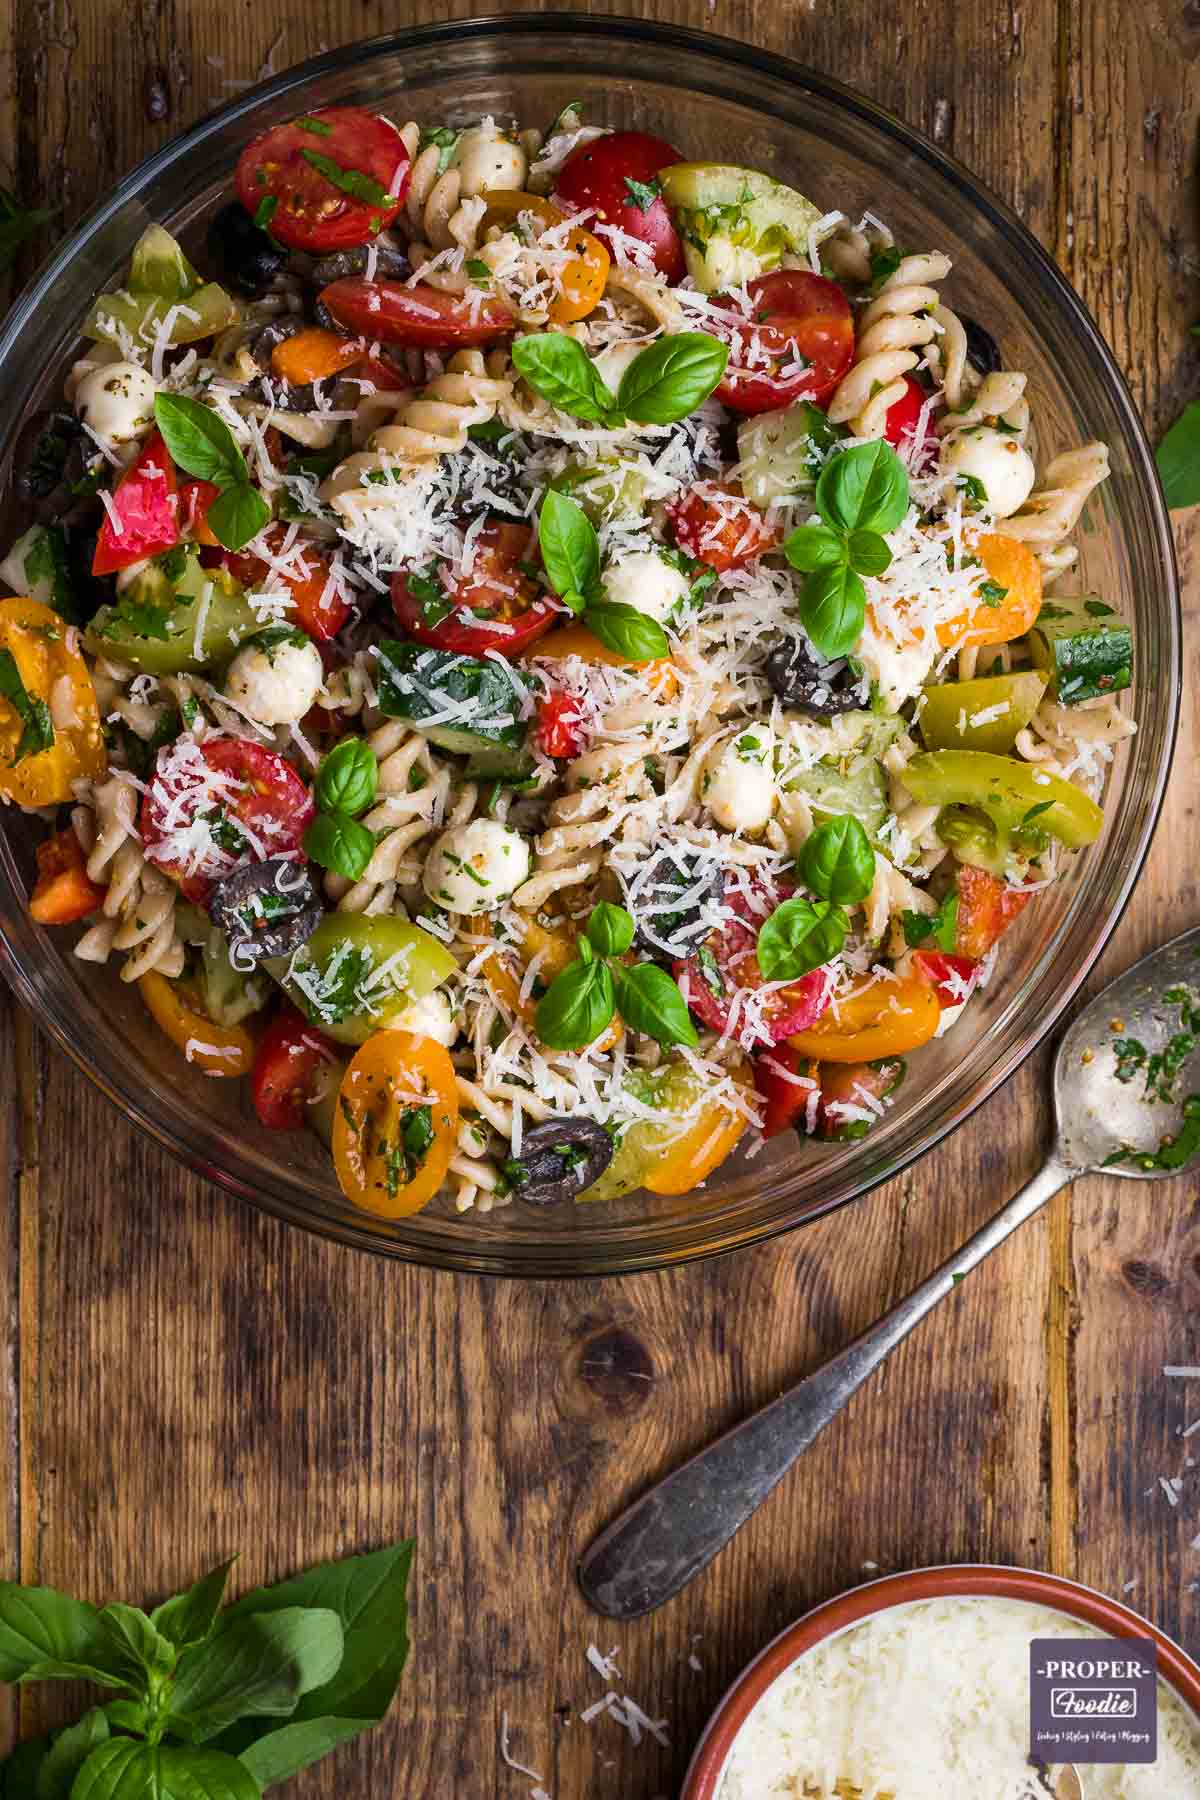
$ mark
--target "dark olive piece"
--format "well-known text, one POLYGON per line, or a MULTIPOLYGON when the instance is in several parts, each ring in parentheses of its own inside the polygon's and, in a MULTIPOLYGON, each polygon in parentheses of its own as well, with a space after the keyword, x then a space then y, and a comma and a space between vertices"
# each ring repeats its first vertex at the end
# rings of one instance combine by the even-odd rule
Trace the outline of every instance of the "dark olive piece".
POLYGON ((989 332, 975 321, 965 317, 960 320, 966 336, 968 361, 983 376, 999 371, 1003 366, 1001 353, 995 340, 989 332))
POLYGON ((573 1199, 594 1184, 612 1161, 614 1141, 604 1128, 588 1118, 549 1120, 525 1130, 520 1157, 508 1158, 502 1169, 513 1185, 515 1197, 532 1205, 547 1206, 573 1199))
POLYGON ((373 264, 369 255, 371 246, 357 246, 324 256, 312 265, 309 277, 317 286, 324 287, 340 279, 364 274, 369 266, 373 267, 376 279, 405 279, 411 271, 407 256, 400 250, 378 242, 374 246, 375 254, 373 264))
POLYGON ((77 523, 94 513, 99 504, 85 479, 89 458, 97 452, 78 421, 71 412, 42 410, 30 416, 20 430, 13 450, 13 484, 18 498, 29 506, 38 524, 77 523))
POLYGON ((245 969, 267 957, 290 955, 312 936, 323 915, 323 908, 307 866, 279 856, 238 867, 215 886, 208 906, 213 920, 227 935, 233 966, 245 969))
POLYGON ((222 208, 211 221, 206 239, 208 255, 226 282, 243 294, 253 297, 262 296, 286 264, 286 252, 273 243, 265 230, 257 226, 241 204, 235 201, 222 208))
POLYGON ((769 654, 765 667, 766 680, 783 706, 800 710, 817 717, 832 717, 865 706, 869 695, 868 682, 847 660, 840 665, 822 665, 806 641, 799 638, 786 638, 769 654))
POLYGON ((700 920, 706 902, 720 899, 724 889, 724 875, 717 860, 677 851, 675 856, 660 859, 642 895, 638 918, 655 934, 651 939, 639 925, 637 943, 649 957, 668 962, 693 955, 699 938, 693 928, 700 920), (677 902, 684 895, 692 896, 685 906, 677 902), (704 877, 703 891, 697 892, 697 882, 704 877))

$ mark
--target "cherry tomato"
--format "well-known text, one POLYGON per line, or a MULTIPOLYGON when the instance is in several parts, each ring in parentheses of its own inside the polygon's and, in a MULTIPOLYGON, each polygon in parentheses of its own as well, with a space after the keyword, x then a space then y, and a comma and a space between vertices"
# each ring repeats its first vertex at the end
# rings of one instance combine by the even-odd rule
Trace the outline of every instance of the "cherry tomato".
POLYGON ((779 533, 766 523, 761 512, 734 489, 704 480, 667 505, 666 510, 679 549, 687 556, 703 562, 719 573, 740 567, 756 559, 779 542, 779 533))
POLYGON ((655 268, 673 284, 684 275, 683 247, 666 204, 658 190, 655 178, 662 169, 680 161, 679 152, 662 140, 642 132, 614 132, 580 146, 567 159, 556 177, 556 197, 572 210, 595 209, 595 223, 612 226, 647 245, 652 254, 655 268), (639 203, 647 197, 640 189, 653 188, 654 196, 649 207, 639 203))
POLYGON ((0 693, 0 799, 28 808, 68 803, 75 797, 74 784, 84 776, 98 781, 107 769, 107 754, 93 678, 74 643, 76 638, 56 612, 32 598, 16 597, 0 600, 0 655, 11 658, 28 701, 33 703, 35 732, 31 743, 29 712, 0 693))
POLYGON ((206 901, 215 882, 241 863, 298 853, 303 835, 317 809, 303 779, 281 756, 247 740, 215 736, 198 745, 186 738, 159 751, 153 780, 141 807, 140 827, 147 858, 179 882, 185 897, 201 905, 206 901))
POLYGON ((748 415, 778 409, 802 397, 818 405, 831 394, 851 366, 854 348, 853 318, 847 296, 834 281, 803 271, 778 271, 752 280, 746 285, 752 306, 748 317, 738 301, 728 296, 716 300, 722 312, 709 317, 706 328, 732 342, 730 365, 715 392, 718 399, 734 410, 748 415))
POLYGON ((161 1030, 184 1054, 187 1061, 211 1077, 242 1076, 250 1070, 254 1052, 253 1038, 242 1026, 223 1027, 213 1022, 205 1011, 199 997, 187 983, 169 980, 156 970, 138 978, 138 988, 144 1002, 161 1030))
POLYGON ((287 615, 287 623, 296 625, 318 642, 333 640, 350 615, 351 606, 337 582, 329 557, 315 541, 291 532, 290 528, 279 523, 269 526, 264 544, 284 566, 278 570, 254 554, 223 552, 217 559, 246 589, 265 588, 288 591, 294 607, 287 615))
POLYGON ((538 745, 544 755, 557 759, 571 759, 581 754, 586 744, 586 733, 578 699, 570 693, 557 692, 543 698, 537 705, 535 733, 538 745))
POLYGON ((549 630, 562 615, 542 597, 540 588, 521 567, 536 555, 536 532, 526 525, 492 520, 475 536, 472 566, 468 573, 448 563, 439 564, 436 575, 427 571, 392 576, 392 607, 405 632, 415 640, 450 652, 480 657, 489 650, 514 658, 549 630))
POLYGON ((959 956, 978 960, 983 958, 1030 901, 1031 895, 1010 887, 989 872, 963 864, 958 870, 957 885, 959 898, 956 935, 956 951, 959 956))
POLYGON ((413 385, 409 376, 383 355, 371 352, 357 364, 350 373, 350 379, 368 383, 379 392, 398 393, 409 390, 413 385))
MULTIPOLYGON (((707 1105, 684 1134, 669 1140, 654 1159, 642 1182, 647 1191, 661 1195, 682 1195, 691 1193, 728 1158, 751 1121, 742 1113, 718 1099, 707 1105)), ((740 1087, 748 1086, 748 1071, 731 1070, 740 1087)))
POLYGON ((836 1011, 831 1008, 820 1019, 790 1036, 794 1048, 825 1063, 860 1063, 903 1054, 930 1040, 937 1030, 941 1010, 931 986, 915 974, 906 980, 878 980, 847 997, 839 997, 836 1011))
POLYGON ((781 883, 772 891, 756 883, 748 893, 731 884, 724 893, 724 906, 737 916, 709 934, 693 956, 676 962, 674 972, 688 1006, 707 1027, 746 1042, 752 1024, 756 1043, 776 1044, 808 1028, 821 1017, 829 1003, 830 984, 823 969, 816 969, 784 987, 773 988, 760 1000, 754 996, 766 985, 755 954, 760 924, 795 890, 791 884, 781 883))
MULTIPOLYGON (((909 447, 915 436, 923 412, 929 400, 927 392, 913 376, 907 374, 904 378, 905 394, 888 409, 884 422, 884 436, 887 442, 899 449, 909 447)), ((921 447, 923 452, 930 442, 930 437, 926 434, 921 447)))
POLYGON ((971 547, 983 564, 989 580, 1004 591, 999 602, 980 601, 972 610, 937 625, 937 639, 943 649, 960 645, 985 646, 1007 642, 1026 634, 1036 621, 1043 599, 1043 574, 1038 558, 1027 544, 1000 532, 982 533, 971 547))
POLYGON ((376 1032, 356 1053, 343 1079, 333 1126, 333 1156, 338 1179, 346 1198, 361 1208, 391 1219, 416 1213, 440 1189, 456 1146, 459 1110, 455 1073, 448 1051, 437 1041, 398 1030, 376 1032))
POLYGON ((972 958, 962 955, 931 950, 918 950, 913 954, 912 961, 915 971, 932 985, 942 1008, 957 1006, 966 1000, 973 989, 977 964, 972 958))
POLYGON ((92 566, 93 576, 110 574, 172 548, 179 540, 177 473, 160 432, 154 431, 115 488, 111 503, 121 525, 119 533, 107 508, 98 536, 92 566))
POLYGON ((179 487, 179 519, 183 535, 206 547, 219 547, 219 541, 207 523, 207 511, 219 494, 220 490, 215 483, 198 479, 189 479, 179 487))
POLYGON ((816 1065, 789 1044, 781 1043, 755 1057, 753 1065, 756 1088, 763 1104, 761 1130, 764 1138, 773 1137, 791 1126, 804 1130, 810 1117, 815 1121, 819 1098, 819 1085, 815 1075, 816 1065))
POLYGON ((73 830, 69 826, 38 846, 36 852, 38 875, 29 904, 30 916, 41 925, 58 925, 75 923, 97 911, 104 901, 108 889, 93 882, 87 874, 85 855, 73 830))
POLYGON ((883 1102, 902 1082, 905 1066, 899 1061, 870 1063, 829 1063, 809 1066, 816 1069, 819 1081, 820 1097, 816 1113, 816 1134, 827 1139, 853 1140, 865 1136, 879 1116, 871 1102, 883 1102), (858 1116, 865 1111, 871 1118, 858 1116))
MULTIPOLYGON (((574 322, 587 317, 595 308, 603 294, 611 264, 608 250, 593 234, 576 225, 568 231, 564 239, 557 239, 573 256, 558 272, 557 291, 549 306, 549 323, 556 326, 574 322)), ((523 213, 535 215, 544 231, 565 222, 565 214, 542 198, 516 190, 492 190, 487 194, 488 206, 479 223, 479 240, 483 242, 490 227, 496 225, 509 230, 523 213)))
POLYGON ((539 643, 534 655, 536 660, 554 660, 576 656, 585 662, 625 668, 636 667, 650 686, 655 698, 665 703, 678 694, 678 679, 669 656, 636 662, 605 645, 580 621, 574 620, 560 625, 546 638, 539 643))
POLYGON ((275 239, 292 248, 319 253, 359 245, 378 235, 398 215, 409 182, 410 158, 399 131, 387 120, 360 107, 330 108, 272 127, 252 139, 239 158, 236 174, 237 195, 250 215, 260 218, 264 201, 276 203, 262 219, 275 239))
POLYGON ((480 297, 477 289, 473 301, 420 283, 412 287, 389 281, 370 281, 363 277, 344 277, 324 288, 319 298, 340 325, 373 341, 382 341, 426 349, 449 350, 490 344, 515 332, 518 323, 506 304, 494 293, 480 297))
POLYGON ((307 1123, 307 1103, 315 1091, 317 1071, 338 1059, 334 1043, 307 1021, 295 1007, 285 1004, 258 1042, 251 1074, 251 1100, 258 1118, 267 1129, 299 1130, 307 1123))

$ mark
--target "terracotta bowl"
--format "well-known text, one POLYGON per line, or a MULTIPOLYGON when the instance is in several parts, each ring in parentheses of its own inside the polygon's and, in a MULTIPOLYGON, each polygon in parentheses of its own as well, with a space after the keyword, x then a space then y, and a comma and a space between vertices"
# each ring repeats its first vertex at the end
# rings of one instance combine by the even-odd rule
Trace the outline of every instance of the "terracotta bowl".
POLYGON ((1053 1609, 1113 1636, 1149 1636, 1158 1646, 1158 1674, 1193 1712, 1200 1715, 1200 1667, 1170 1638, 1124 1604, 1070 1580, 1036 1571, 990 1565, 956 1565, 929 1568, 876 1579, 823 1603, 782 1632, 750 1663, 721 1700, 696 1749, 679 1800, 715 1800, 734 1740, 766 1690, 804 1653, 873 1615, 914 1602, 944 1597, 994 1597, 1022 1600, 1053 1609))

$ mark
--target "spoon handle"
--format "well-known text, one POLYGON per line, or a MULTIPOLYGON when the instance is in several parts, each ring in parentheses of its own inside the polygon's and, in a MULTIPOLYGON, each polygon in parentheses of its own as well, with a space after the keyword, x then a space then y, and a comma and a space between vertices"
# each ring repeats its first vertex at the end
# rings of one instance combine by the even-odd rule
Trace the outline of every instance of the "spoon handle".
POLYGON ((578 1575, 585 1597, 598 1612, 617 1619, 635 1618, 662 1604, 699 1573, 744 1524, 823 1429, 899 1343, 963 1277, 1082 1170, 1067 1165, 1056 1148, 1045 1165, 1015 1197, 924 1282, 832 1360, 729 1431, 646 1492, 597 1537, 580 1561, 578 1575))

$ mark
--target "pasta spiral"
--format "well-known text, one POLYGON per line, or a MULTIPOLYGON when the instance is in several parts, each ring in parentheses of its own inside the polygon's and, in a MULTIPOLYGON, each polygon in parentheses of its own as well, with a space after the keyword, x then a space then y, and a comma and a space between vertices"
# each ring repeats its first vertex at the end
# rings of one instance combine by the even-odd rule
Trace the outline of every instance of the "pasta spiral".
POLYGON ((930 315, 940 300, 934 284, 950 273, 950 259, 939 252, 904 257, 860 318, 853 366, 837 388, 828 406, 828 416, 833 423, 848 424, 855 437, 872 438, 882 436, 887 411, 905 393, 902 377, 918 365, 920 352, 938 335, 938 327, 930 315))
POLYGON ((73 811, 72 824, 86 854, 88 878, 107 887, 101 919, 81 937, 73 953, 82 960, 104 963, 113 949, 128 952, 120 976, 128 983, 153 970, 172 978, 182 974, 185 950, 176 935, 174 918, 177 890, 170 878, 146 862, 137 823, 137 795, 131 781, 116 773, 93 787, 87 801, 73 811))
POLYGON ((474 809, 477 789, 471 784, 463 784, 450 810, 451 771, 434 757, 427 740, 402 721, 389 721, 370 734, 366 741, 378 760, 379 772, 377 801, 361 822, 378 837, 376 847, 361 877, 351 885, 345 878, 330 874, 326 880, 326 892, 337 902, 338 911, 376 914, 394 911, 397 888, 419 886, 422 862, 409 854, 431 832, 468 821, 474 809))
POLYGON ((1084 505, 1095 488, 1106 479, 1110 471, 1109 448, 1101 442, 1093 442, 1053 458, 1045 469, 1041 482, 1020 509, 1004 521, 1004 532, 1026 543, 1038 556, 1046 575, 1052 579, 1073 565, 1079 556, 1077 547, 1067 541, 1078 523, 1084 505))

